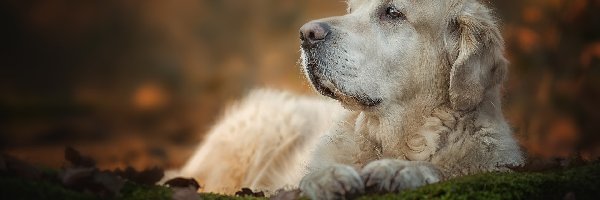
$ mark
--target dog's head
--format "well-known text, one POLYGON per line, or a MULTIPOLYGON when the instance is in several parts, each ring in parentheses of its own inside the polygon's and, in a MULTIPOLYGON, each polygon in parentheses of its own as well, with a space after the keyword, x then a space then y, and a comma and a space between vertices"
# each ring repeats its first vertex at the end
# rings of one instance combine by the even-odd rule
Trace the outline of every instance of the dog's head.
POLYGON ((354 110, 370 110, 383 109, 388 105, 401 104, 409 100, 418 100, 422 97, 447 102, 456 110, 469 110, 480 103, 484 97, 486 90, 501 83, 506 70, 506 61, 503 56, 503 42, 495 21, 488 8, 474 0, 451 0, 447 1, 433 0, 348 0, 348 11, 347 15, 316 20, 305 24, 300 30, 302 45, 302 65, 307 76, 317 91, 324 95, 341 101, 343 105, 354 110))

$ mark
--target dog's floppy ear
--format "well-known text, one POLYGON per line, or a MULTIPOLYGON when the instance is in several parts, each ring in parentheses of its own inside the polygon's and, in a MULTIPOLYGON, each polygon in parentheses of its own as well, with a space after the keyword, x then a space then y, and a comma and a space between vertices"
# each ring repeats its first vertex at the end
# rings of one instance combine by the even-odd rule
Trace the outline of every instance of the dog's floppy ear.
POLYGON ((466 0, 460 9, 460 11, 449 23, 450 35, 451 39, 446 41, 452 41, 448 44, 450 59, 452 63, 450 75, 449 94, 450 101, 453 108, 459 110, 471 110, 483 100, 486 90, 491 87, 503 82, 506 72, 507 61, 503 56, 504 49, 502 36, 489 9, 476 1, 466 0))

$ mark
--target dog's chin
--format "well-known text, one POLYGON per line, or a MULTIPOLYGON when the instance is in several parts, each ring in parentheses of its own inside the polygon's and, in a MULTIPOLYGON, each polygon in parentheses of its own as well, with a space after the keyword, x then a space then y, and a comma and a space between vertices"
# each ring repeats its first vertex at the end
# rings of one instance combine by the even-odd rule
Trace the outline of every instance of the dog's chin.
POLYGON ((362 94, 357 94, 347 91, 340 87, 329 79, 325 79, 315 75, 310 75, 311 82, 316 91, 323 95, 339 101, 347 108, 351 110, 370 110, 375 108, 382 103, 382 99, 369 97, 368 95, 362 94))
POLYGON ((317 65, 320 55, 324 54, 317 48, 308 48, 303 46, 303 57, 304 72, 306 73, 307 77, 316 91, 323 95, 341 102, 343 106, 351 110, 370 110, 379 106, 382 102, 382 98, 375 98, 363 93, 353 92, 340 85, 334 80, 322 73, 322 66, 317 65), (313 56, 304 57, 307 55, 311 55, 313 56))

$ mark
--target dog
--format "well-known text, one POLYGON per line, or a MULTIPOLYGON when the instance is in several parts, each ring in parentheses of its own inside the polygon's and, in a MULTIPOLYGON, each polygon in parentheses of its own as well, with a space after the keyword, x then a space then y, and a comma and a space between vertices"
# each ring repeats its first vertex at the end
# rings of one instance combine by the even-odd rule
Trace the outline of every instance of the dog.
POLYGON ((299 188, 304 196, 314 199, 347 199, 366 192, 396 192, 460 176, 491 171, 509 171, 510 167, 523 165, 524 157, 502 113, 500 91, 507 72, 507 60, 503 57, 504 43, 491 9, 477 0, 348 0, 348 14, 309 22, 301 27, 301 63, 304 73, 316 91, 332 100, 302 96, 271 90, 257 90, 232 108, 214 128, 180 173, 198 178, 205 187, 205 191, 231 193, 242 187, 272 191, 282 188, 299 188))

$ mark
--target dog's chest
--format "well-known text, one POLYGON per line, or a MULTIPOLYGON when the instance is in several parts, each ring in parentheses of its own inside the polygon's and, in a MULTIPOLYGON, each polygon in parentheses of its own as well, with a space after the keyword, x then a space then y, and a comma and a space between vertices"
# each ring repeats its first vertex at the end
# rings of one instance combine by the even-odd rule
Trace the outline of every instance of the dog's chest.
POLYGON ((398 126, 398 124, 404 124, 397 121, 393 124, 390 120, 384 121, 379 121, 358 117, 357 122, 356 130, 363 139, 361 142, 367 144, 361 144, 363 150, 375 156, 374 160, 386 158, 390 158, 415 161, 430 161, 433 156, 444 146, 449 133, 452 132, 457 119, 451 113, 444 111, 436 110, 431 116, 421 118, 424 120, 420 126, 414 128, 408 127, 398 126))

